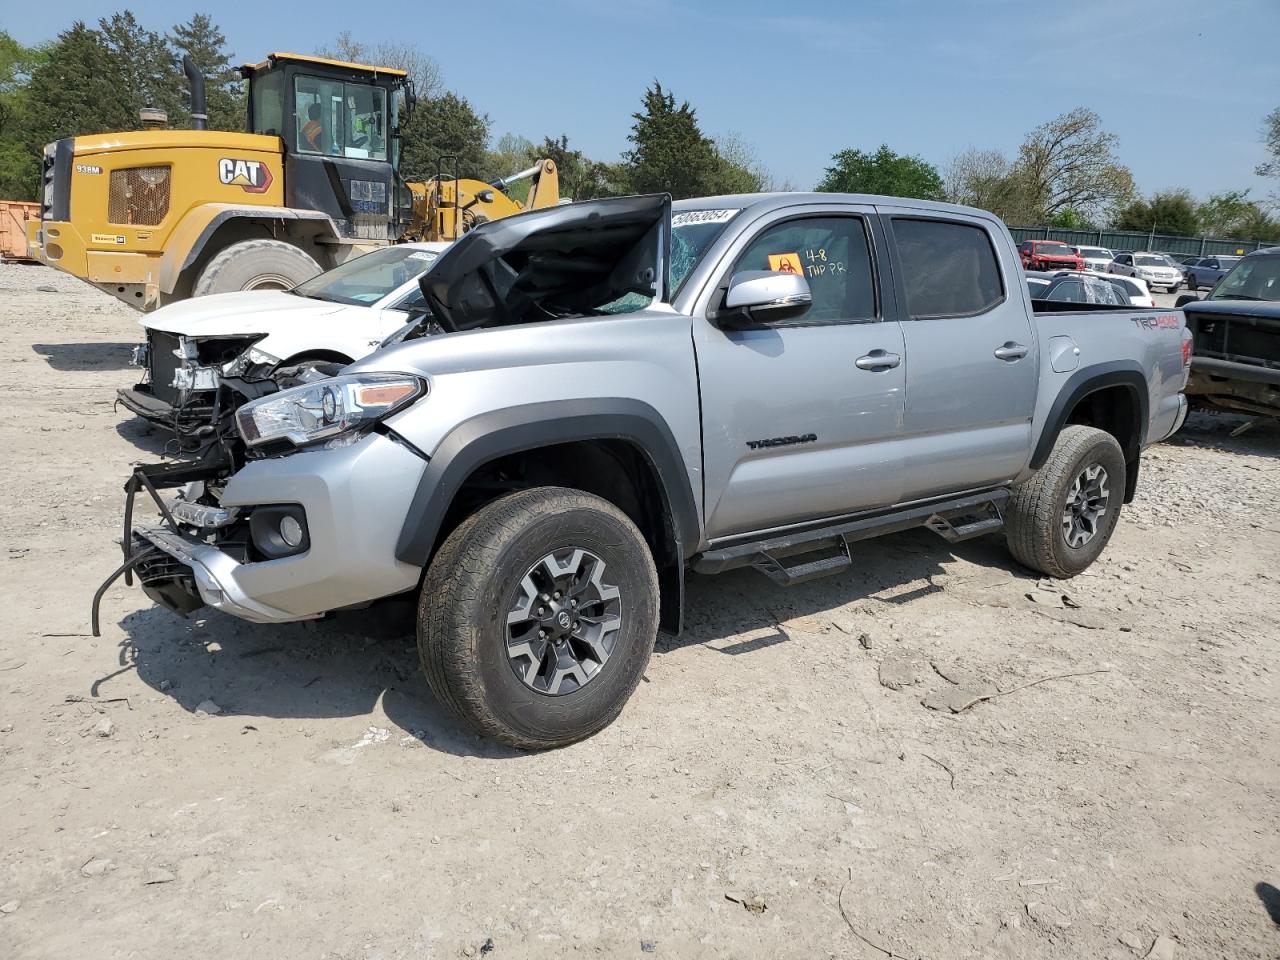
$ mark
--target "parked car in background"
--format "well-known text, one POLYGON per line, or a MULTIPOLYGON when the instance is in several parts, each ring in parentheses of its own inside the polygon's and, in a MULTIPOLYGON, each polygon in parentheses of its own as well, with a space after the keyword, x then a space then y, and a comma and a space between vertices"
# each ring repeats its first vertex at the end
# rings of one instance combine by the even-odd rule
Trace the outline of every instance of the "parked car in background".
POLYGON ((1024 270, 1037 270, 1052 271, 1065 269, 1082 271, 1086 268, 1083 258, 1065 243, 1045 240, 1023 241, 1017 246, 1024 270))
POLYGON ((1154 299, 1146 282, 1138 278, 1118 275, 1108 275, 1110 280, 1122 287, 1129 299, 1129 303, 1133 306, 1144 307, 1155 307, 1154 299))
POLYGON ((1104 247, 1090 246, 1078 246, 1072 248, 1084 263, 1084 270, 1097 273, 1106 273, 1109 265, 1114 259, 1115 255, 1110 249, 1104 247))
POLYGON ((1034 300, 1102 304, 1121 306, 1131 306, 1127 290, 1120 284, 1120 279, 1088 272, 1065 271, 1056 273, 1029 271, 1025 275, 1030 296, 1034 300))
POLYGON ((391 246, 350 260, 289 290, 254 290, 210 295, 177 302, 142 316, 139 322, 146 332, 146 343, 134 349, 134 361, 146 371, 136 387, 118 390, 119 402, 138 415, 172 429, 180 436, 191 435, 209 425, 219 384, 224 376, 264 381, 283 369, 319 365, 342 366, 373 352, 388 336, 404 325, 424 300, 417 281, 449 243, 425 242, 391 246))
POLYGON ((1172 293, 1180 289, 1183 281, 1182 272, 1161 254, 1141 251, 1130 253, 1120 253, 1109 266, 1108 271, 1113 274, 1132 277, 1143 280, 1149 288, 1164 287, 1172 293))
POLYGON ((1189 398, 1200 406, 1280 417, 1280 247, 1272 247, 1241 257, 1205 299, 1188 303, 1184 307, 1193 342, 1192 366, 1187 391, 1189 398))
POLYGON ((1194 291, 1204 287, 1213 287, 1240 261, 1241 257, 1231 256, 1211 256, 1198 259, 1196 263, 1187 269, 1186 282, 1189 289, 1194 291))

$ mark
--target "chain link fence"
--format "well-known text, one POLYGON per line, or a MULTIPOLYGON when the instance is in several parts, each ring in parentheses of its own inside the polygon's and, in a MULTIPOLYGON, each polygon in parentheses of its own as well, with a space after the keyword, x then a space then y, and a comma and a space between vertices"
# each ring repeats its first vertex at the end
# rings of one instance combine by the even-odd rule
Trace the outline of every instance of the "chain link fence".
POLYGON ((1058 240, 1072 246, 1096 246, 1106 248, 1118 253, 1140 250, 1183 255, 1209 256, 1224 255, 1243 255, 1274 244, 1257 241, 1245 241, 1204 237, 1173 236, 1153 233, 1107 230, 1074 230, 1045 227, 1009 227, 1016 243, 1028 240, 1058 240))

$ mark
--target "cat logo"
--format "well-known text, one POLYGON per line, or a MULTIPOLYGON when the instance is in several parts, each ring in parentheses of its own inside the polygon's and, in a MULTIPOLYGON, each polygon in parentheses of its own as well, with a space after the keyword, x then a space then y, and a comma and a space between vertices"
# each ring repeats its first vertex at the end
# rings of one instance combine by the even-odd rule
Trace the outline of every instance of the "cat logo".
POLYGON ((222 184, 240 186, 245 192, 259 194, 266 192, 272 183, 272 175, 266 164, 260 161, 223 158, 218 161, 219 178, 222 184))

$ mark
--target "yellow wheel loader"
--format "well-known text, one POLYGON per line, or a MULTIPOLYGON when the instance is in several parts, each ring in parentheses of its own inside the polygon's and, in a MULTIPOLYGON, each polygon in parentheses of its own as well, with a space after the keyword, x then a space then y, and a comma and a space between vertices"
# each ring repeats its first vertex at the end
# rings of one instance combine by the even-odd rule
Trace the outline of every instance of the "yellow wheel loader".
POLYGON ((191 296, 251 289, 288 288, 363 252, 405 240, 452 240, 477 223, 559 203, 558 172, 550 160, 493 183, 445 175, 442 166, 434 177, 408 182, 399 171, 402 128, 416 99, 405 71, 289 53, 275 53, 241 70, 249 85, 247 134, 207 130, 203 77, 188 56, 183 65, 191 85, 192 130, 156 129, 65 138, 44 147, 39 219, 27 223, 27 248, 32 257, 85 280, 144 311, 191 296), (507 187, 524 178, 533 181, 523 205, 507 196, 507 187))

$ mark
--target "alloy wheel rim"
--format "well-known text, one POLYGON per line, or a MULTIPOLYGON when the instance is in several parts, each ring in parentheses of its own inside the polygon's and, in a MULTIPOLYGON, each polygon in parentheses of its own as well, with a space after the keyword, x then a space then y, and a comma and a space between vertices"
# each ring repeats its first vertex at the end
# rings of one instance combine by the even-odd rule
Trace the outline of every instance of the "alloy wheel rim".
POLYGON ((1077 475, 1068 490, 1062 516, 1062 530, 1065 543, 1070 547, 1078 549, 1088 544, 1097 534, 1109 503, 1108 474, 1101 464, 1089 464, 1077 475))
POLYGON ((515 675, 529 688, 544 695, 559 696, 578 691, 597 677, 613 652, 622 620, 622 600, 619 588, 605 582, 606 565, 603 559, 588 550, 574 547, 548 553, 531 566, 517 585, 506 619, 506 654, 515 675))

